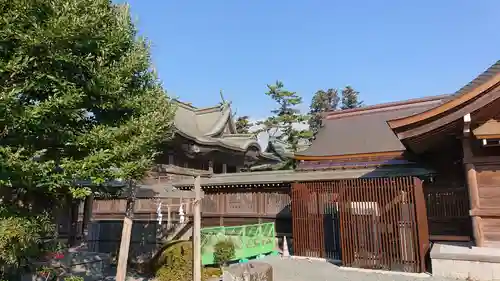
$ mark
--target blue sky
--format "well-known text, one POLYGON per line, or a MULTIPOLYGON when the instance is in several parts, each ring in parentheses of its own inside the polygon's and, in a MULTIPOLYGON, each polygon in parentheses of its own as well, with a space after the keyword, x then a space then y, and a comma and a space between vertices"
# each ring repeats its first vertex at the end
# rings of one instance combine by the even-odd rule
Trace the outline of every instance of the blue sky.
POLYGON ((422 0, 418 1, 384 0, 375 1, 371 0, 291 0, 130 0, 131 11, 141 33, 151 41, 153 61, 168 93, 199 106, 209 106, 220 102, 219 89, 223 90, 227 100, 231 100, 239 115, 249 115, 253 118, 261 118, 268 115, 274 104, 265 94, 267 84, 281 79, 287 89, 298 92, 305 100, 302 108, 306 110, 313 94, 317 89, 339 88, 349 85, 360 91, 362 100, 367 104, 371 104, 453 92, 468 82, 500 58, 500 33, 499 0, 422 0))

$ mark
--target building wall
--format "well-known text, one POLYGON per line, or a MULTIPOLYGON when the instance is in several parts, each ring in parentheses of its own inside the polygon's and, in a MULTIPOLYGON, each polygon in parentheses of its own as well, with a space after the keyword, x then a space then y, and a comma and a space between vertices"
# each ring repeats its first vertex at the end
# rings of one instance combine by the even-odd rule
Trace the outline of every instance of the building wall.
POLYGON ((476 244, 482 246, 500 248, 500 147, 496 146, 492 147, 484 147, 481 141, 472 137, 463 141, 464 149, 464 160, 466 172, 468 176, 468 184, 471 202, 470 207, 476 241, 476 244))
POLYGON ((496 247, 500 248, 500 163, 494 163, 496 164, 476 165, 479 203, 477 207, 478 211, 481 215, 479 222, 480 233, 483 237, 485 247, 496 247))

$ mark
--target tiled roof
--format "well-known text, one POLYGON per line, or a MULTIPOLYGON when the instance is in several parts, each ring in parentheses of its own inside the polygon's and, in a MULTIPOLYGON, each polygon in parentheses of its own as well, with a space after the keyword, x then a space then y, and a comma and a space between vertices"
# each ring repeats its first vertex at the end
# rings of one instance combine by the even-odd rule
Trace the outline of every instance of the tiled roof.
POLYGON ((325 126, 321 128, 316 137, 309 148, 296 154, 296 156, 307 156, 311 157, 320 156, 335 156, 355 154, 404 151, 406 149, 387 124, 387 120, 409 116, 419 113, 441 104, 442 100, 448 96, 439 96, 422 99, 410 100, 401 102, 384 104, 353 110, 339 111, 327 117, 324 121, 325 126))

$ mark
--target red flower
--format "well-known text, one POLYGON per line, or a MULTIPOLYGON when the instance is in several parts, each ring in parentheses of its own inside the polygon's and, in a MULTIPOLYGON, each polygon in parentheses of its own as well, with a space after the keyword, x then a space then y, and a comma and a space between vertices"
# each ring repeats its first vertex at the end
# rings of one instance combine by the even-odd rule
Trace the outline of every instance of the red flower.
POLYGON ((47 256, 49 258, 58 259, 62 259, 64 258, 64 254, 60 252, 51 252, 53 253, 48 253, 47 256))

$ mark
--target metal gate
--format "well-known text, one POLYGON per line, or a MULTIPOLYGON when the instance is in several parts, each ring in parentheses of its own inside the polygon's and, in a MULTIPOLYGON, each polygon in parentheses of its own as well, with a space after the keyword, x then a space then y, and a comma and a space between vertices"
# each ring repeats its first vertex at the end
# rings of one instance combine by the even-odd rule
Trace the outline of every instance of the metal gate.
POLYGON ((425 268, 425 256, 429 246, 426 213, 421 181, 410 177, 355 179, 321 182, 309 182, 295 183, 292 187, 293 247, 295 255, 341 260, 343 266, 413 272, 423 272, 425 268))

